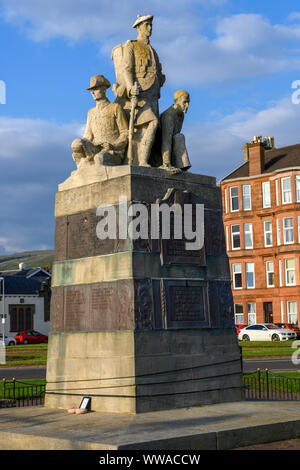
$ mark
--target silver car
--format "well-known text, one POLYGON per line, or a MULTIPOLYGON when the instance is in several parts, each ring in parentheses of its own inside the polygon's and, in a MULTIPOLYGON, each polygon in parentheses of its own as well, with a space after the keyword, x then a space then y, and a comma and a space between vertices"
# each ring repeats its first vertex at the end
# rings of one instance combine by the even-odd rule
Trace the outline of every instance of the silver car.
MULTIPOLYGON (((9 346, 16 345, 16 341, 15 341, 14 337, 10 336, 6 336, 5 334, 5 346, 9 346)), ((0 334, 0 345, 2 345, 3 339, 3 334, 0 334)))

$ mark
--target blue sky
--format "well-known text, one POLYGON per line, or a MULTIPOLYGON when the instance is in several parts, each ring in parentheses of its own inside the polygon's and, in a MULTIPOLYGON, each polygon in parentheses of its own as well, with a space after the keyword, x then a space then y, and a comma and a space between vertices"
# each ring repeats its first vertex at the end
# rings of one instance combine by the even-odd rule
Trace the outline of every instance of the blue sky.
MULTIPOLYGON (((171 105, 174 91, 184 88, 191 93, 191 105, 185 120, 184 129, 193 172, 216 176, 218 180, 242 163, 242 144, 257 135, 274 135, 276 147, 300 143, 300 106, 291 102, 292 82, 300 79, 300 8, 298 2, 290 0, 283 2, 239 0, 175 0, 163 2, 159 0, 54 0, 47 2, 40 0, 0 0, 0 79, 6 83, 6 104, 0 104, 0 218, 0 255, 20 251, 53 248, 54 230, 54 202, 58 184, 65 180, 75 168, 72 158, 70 145, 73 139, 81 136, 88 109, 95 104, 86 89, 91 75, 102 73, 114 84, 115 78, 110 52, 114 46, 136 36, 132 25, 138 13, 154 15, 153 32, 151 41, 158 53, 166 76, 166 83, 161 92, 160 111, 171 105)), ((113 100, 113 93, 109 90, 108 97, 113 100)))

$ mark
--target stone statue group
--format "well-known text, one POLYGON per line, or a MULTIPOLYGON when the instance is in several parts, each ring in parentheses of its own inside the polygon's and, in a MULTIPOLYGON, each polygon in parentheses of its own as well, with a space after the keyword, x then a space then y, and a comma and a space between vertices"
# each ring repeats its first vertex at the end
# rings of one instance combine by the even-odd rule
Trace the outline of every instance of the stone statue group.
POLYGON ((184 119, 184 115, 188 110, 190 99, 188 92, 179 89, 174 95, 174 104, 159 116, 158 101, 160 97, 160 89, 166 80, 157 54, 152 47, 149 40, 152 33, 153 15, 138 16, 133 26, 138 32, 137 40, 129 40, 123 45, 116 46, 111 53, 114 63, 117 83, 113 85, 116 98, 114 103, 110 102, 106 96, 106 91, 112 85, 102 74, 91 77, 89 89, 96 102, 96 106, 88 111, 85 133, 81 139, 75 139, 72 144, 73 156, 78 168, 94 165, 108 166, 125 164, 150 167, 151 166, 163 168, 174 173, 189 169, 191 167, 185 144, 185 139, 181 131, 184 119))

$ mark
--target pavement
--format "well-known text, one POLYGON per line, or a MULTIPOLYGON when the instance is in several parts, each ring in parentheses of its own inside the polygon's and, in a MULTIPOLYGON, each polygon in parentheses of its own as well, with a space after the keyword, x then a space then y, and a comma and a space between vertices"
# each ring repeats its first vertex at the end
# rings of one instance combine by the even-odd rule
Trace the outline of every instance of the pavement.
POLYGON ((32 407, 0 409, 0 450, 144 450, 223 450, 243 448, 269 443, 285 441, 300 437, 300 402, 259 402, 243 401, 234 403, 226 403, 190 408, 146 413, 134 415, 91 412, 82 415, 68 414, 67 410, 49 409, 42 407, 32 407))
MULTIPOLYGON (((234 450, 251 450, 255 451, 264 450, 277 450, 281 451, 286 450, 292 451, 290 450, 300 450, 300 439, 289 439, 291 440, 279 441, 270 443, 253 445, 254 446, 247 446, 240 448, 234 450)), ((277 453, 276 456, 278 457, 277 453)))

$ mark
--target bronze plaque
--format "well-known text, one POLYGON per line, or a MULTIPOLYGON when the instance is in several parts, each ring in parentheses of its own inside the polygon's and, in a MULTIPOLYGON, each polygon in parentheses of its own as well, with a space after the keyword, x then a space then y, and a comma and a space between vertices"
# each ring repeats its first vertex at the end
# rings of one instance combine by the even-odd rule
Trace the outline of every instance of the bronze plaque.
POLYGON ((56 218, 55 233, 55 244, 54 261, 59 261, 66 260, 67 258, 67 248, 68 242, 67 244, 68 236, 68 218, 66 217, 58 217, 60 218, 56 218))
POLYGON ((64 297, 64 309, 65 325, 66 331, 85 331, 87 328, 87 315, 86 315, 88 308, 88 299, 86 290, 81 286, 65 288, 64 297))
POLYGON ((206 281, 172 280, 164 280, 163 283, 165 307, 165 315, 164 322, 166 328, 190 328, 209 327, 209 314, 208 291, 208 284, 206 281))
POLYGON ((51 331, 52 333, 59 332, 63 331, 64 327, 64 287, 53 287, 51 297, 51 304, 50 323, 51 331))
POLYGON ((51 332, 57 332, 89 331, 110 330, 131 330, 135 328, 135 318, 134 313, 135 303, 134 280, 121 280, 117 281, 91 284, 55 287, 53 289, 51 309, 51 332))
POLYGON ((187 243, 193 243, 195 240, 189 240, 185 237, 184 214, 185 209, 184 205, 189 204, 192 208, 192 229, 194 233, 196 229, 196 203, 192 193, 185 191, 170 189, 167 193, 164 199, 159 201, 160 206, 165 203, 170 207, 174 204, 178 204, 181 208, 181 217, 177 220, 176 224, 181 223, 181 238, 177 238, 178 234, 176 236, 175 225, 176 215, 171 211, 170 216, 170 235, 169 239, 163 238, 163 227, 164 221, 160 213, 160 236, 161 258, 163 264, 188 264, 200 266, 206 266, 206 262, 205 249, 204 244, 201 249, 195 250, 187 249, 187 243))
POLYGON ((90 285, 90 310, 92 318, 93 329, 97 330, 106 329, 117 329, 118 319, 118 314, 116 294, 116 283, 112 284, 106 283, 94 285, 90 285))

